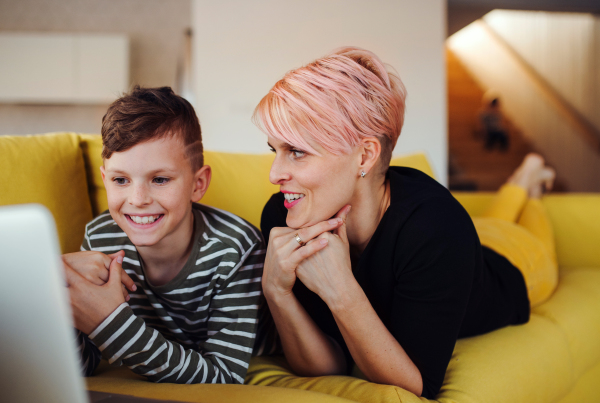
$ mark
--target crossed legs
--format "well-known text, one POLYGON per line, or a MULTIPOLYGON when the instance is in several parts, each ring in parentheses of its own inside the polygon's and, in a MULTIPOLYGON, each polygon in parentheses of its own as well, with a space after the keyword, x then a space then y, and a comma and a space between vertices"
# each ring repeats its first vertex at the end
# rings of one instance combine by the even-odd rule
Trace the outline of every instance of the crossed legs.
POLYGON ((524 277, 532 307, 540 304, 552 294, 558 282, 558 272, 552 227, 540 198, 544 190, 551 190, 555 175, 554 170, 544 165, 544 159, 536 154, 530 154, 525 157, 524 161, 498 192, 488 209, 481 217, 475 218, 474 222, 482 244, 492 249, 506 258, 521 271, 524 277))

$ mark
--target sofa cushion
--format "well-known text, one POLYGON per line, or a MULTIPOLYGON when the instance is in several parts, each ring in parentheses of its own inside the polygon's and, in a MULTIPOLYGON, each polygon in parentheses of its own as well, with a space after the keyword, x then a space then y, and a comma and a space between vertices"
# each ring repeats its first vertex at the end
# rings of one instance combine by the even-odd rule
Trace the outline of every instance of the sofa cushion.
POLYGON ((495 192, 470 192, 456 191, 451 193, 452 194, 468 213, 472 217, 477 217, 482 215, 486 211, 488 207, 491 203, 494 197, 495 192))
POLYGON ((262 210, 271 195, 279 191, 279 187, 269 183, 269 171, 274 158, 274 154, 246 154, 205 151, 205 164, 210 165, 212 170, 212 178, 208 191, 200 202, 235 214, 247 220, 259 228, 262 210))
MULTIPOLYGON (((278 192, 279 188, 269 182, 269 173, 275 154, 251 154, 205 151, 205 164, 210 165, 212 169, 212 180, 207 192, 200 202, 218 208, 231 212, 245 219, 259 228, 262 210, 271 195, 278 192)), ((100 173, 99 168, 103 163, 101 156, 102 142, 100 135, 91 135, 81 134, 80 138, 82 151, 84 156, 89 186, 89 194, 95 216, 108 208, 105 190, 100 173)), ((433 177, 433 172, 425 155, 420 153, 392 158, 391 165, 407 166, 419 169, 433 177)))
POLYGON ((564 334, 559 327, 550 320, 539 315, 532 314, 529 322, 523 325, 506 327, 480 336, 458 340, 441 391, 437 398, 441 402, 547 402, 556 401, 567 394, 574 384, 570 350, 564 334))
MULTIPOLYGON (((464 339, 458 341, 446 374, 443 386, 435 401, 441 402, 542 402, 557 401, 570 391, 575 382, 571 362, 571 356, 566 339, 560 328, 547 318, 534 314, 526 325, 507 327, 481 336, 464 339)), ((281 358, 267 357, 253 358, 245 382, 252 384, 295 388, 326 393, 362 402, 375 403, 407 402, 428 401, 398 387, 376 384, 350 377, 335 376, 308 378, 295 376, 281 358)))
POLYGON ((399 387, 373 383, 353 377, 345 376, 300 377, 295 375, 287 364, 284 357, 253 357, 244 382, 251 385, 271 386, 315 391, 359 402, 370 403, 406 403, 427 401, 427 399, 419 398, 413 394, 399 387))
POLYGON ((102 179, 100 168, 103 164, 103 160, 101 155, 102 151, 102 141, 100 135, 86 134, 79 134, 80 146, 82 150, 85 164, 88 186, 88 191, 92 207, 94 217, 108 209, 107 194, 102 179))
POLYGON ((543 202, 553 226, 555 237, 556 249, 559 265, 563 267, 600 267, 600 253, 597 248, 600 243, 600 194, 571 194, 552 194, 543 198, 543 202))
POLYGON ((427 174, 436 180, 436 176, 434 175, 432 167, 424 153, 415 153, 413 154, 403 155, 394 157, 391 159, 390 164, 392 166, 402 166, 417 169, 427 174))
MULTIPOLYGON (((262 209, 271 196, 279 191, 279 187, 269 183, 269 173, 275 154, 243 154, 205 151, 205 163, 211 166, 213 176, 208 190, 201 203, 222 209, 233 213, 247 220, 259 228, 262 209)), ((418 154, 396 157, 391 160, 391 165, 407 166, 419 169, 433 177, 433 172, 424 154, 418 154)))
POLYGON ((209 403, 214 402, 227 402, 252 403, 256 402, 267 403, 309 403, 313 402, 326 403, 349 403, 349 400, 314 392, 262 386, 230 385, 218 384, 197 384, 189 385, 149 382, 143 377, 134 373, 126 367, 110 367, 106 361, 102 361, 92 377, 86 377, 87 389, 93 391, 129 395, 150 399, 158 399, 172 401, 209 403))
POLYGON ((38 203, 47 207, 51 212, 56 222, 62 253, 80 250, 85 224, 93 218, 87 190, 87 184, 83 159, 77 135, 72 133, 56 133, 35 136, 0 136, 0 170, 2 174, 0 180, 0 205, 31 203, 38 203))
POLYGON ((600 392, 600 386, 598 381, 600 378, 600 361, 598 364, 589 370, 581 377, 577 381, 573 389, 569 393, 569 394, 562 398, 558 403, 572 403, 593 402, 598 401, 598 396, 600 392))
POLYGON ((576 379, 600 362, 600 344, 598 340, 600 336, 600 267, 594 268, 563 268, 560 273, 560 278, 558 286, 550 300, 533 309, 533 313, 549 319, 559 327, 565 336, 572 356, 573 369, 576 379))

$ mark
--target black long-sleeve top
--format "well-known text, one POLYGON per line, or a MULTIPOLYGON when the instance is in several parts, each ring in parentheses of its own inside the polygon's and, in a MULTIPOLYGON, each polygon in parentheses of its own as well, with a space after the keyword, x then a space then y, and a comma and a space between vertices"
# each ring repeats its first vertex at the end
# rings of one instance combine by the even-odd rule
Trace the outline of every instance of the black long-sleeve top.
MULTIPOLYGON (((353 270, 354 275, 379 317, 420 371, 423 382, 422 397, 433 398, 439 392, 457 339, 480 334, 508 325, 526 323, 529 319, 530 307, 523 275, 510 262, 490 249, 482 247, 470 217, 464 209, 442 185, 421 172, 410 168, 390 167, 387 174, 390 184, 391 199, 390 205, 353 270)), ((353 360, 329 308, 319 297, 297 280, 293 290, 296 297, 322 331, 332 337, 343 348, 350 369, 353 360)), ((282 193, 277 193, 267 203, 262 213, 261 227, 267 243, 271 227, 286 227, 287 211, 282 193)))

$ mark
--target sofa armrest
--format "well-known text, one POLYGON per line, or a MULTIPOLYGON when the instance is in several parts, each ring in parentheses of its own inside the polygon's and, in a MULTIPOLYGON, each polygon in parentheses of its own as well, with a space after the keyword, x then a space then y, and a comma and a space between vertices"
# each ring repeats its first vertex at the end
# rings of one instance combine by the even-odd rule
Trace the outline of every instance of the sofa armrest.
MULTIPOLYGON (((553 226, 558 262, 561 267, 600 267, 600 193, 567 193, 565 194, 552 194, 544 196, 542 200, 553 226)), ((453 192, 453 196, 458 200, 472 217, 480 216, 487 208, 494 196, 495 192, 453 192)))

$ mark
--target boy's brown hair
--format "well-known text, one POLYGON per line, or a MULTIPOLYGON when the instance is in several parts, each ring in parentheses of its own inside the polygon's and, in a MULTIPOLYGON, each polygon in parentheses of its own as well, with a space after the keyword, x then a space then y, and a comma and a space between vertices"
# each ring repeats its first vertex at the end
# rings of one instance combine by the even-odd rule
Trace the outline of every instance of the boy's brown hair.
POLYGON ((125 151, 143 142, 168 136, 175 136, 183 141, 186 156, 189 160, 194 172, 203 167, 203 149, 200 124, 197 115, 189 102, 174 93, 170 87, 145 88, 136 85, 131 92, 124 95, 111 104, 102 120, 102 140, 103 144, 102 157, 106 159, 110 158, 112 153, 125 151))

